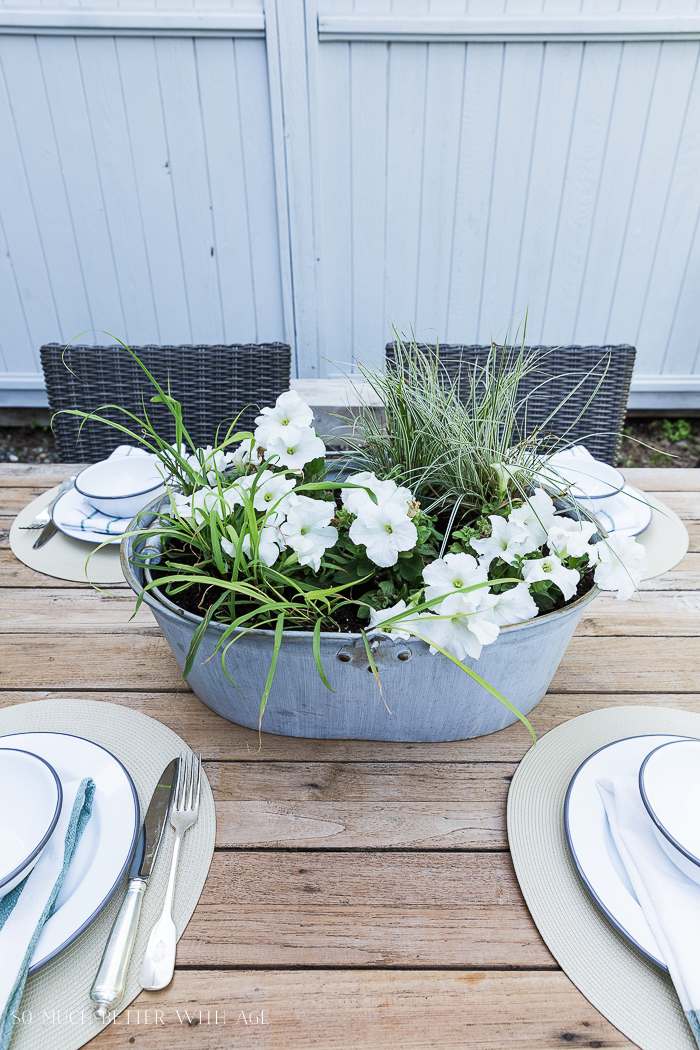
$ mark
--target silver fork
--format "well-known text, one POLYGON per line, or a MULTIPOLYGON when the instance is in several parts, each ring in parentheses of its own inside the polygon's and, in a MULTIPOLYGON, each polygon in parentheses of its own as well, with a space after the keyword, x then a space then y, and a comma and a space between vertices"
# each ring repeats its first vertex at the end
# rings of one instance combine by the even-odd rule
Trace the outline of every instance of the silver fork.
POLYGON ((162 914, 151 932, 141 971, 140 980, 143 989, 156 990, 166 987, 172 979, 174 970, 177 934, 172 915, 173 896, 181 843, 185 832, 197 821, 199 808, 201 781, 201 752, 195 771, 195 756, 191 752, 180 755, 177 780, 170 821, 176 833, 172 857, 170 874, 162 914))

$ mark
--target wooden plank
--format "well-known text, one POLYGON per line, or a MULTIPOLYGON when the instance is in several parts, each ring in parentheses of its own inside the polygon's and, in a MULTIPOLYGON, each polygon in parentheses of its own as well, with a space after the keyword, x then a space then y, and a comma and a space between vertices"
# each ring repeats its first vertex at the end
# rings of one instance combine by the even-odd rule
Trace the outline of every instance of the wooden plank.
MULTIPOLYGON (((47 634, 95 633, 106 627, 113 633, 141 633, 144 628, 157 626, 150 610, 144 603, 132 620, 137 599, 130 590, 120 589, 112 596, 90 588, 64 588, 59 580, 51 579, 53 586, 16 590, 5 596, 3 605, 4 617, 0 615, 0 633, 7 634, 20 632, 47 634)), ((0 572, 0 586, 5 584, 0 572)))
MULTIPOLYGON (((541 326, 532 333, 533 340, 554 345, 572 341, 581 288, 586 271, 591 225, 595 212, 622 45, 592 43, 585 46, 577 92, 577 100, 569 143, 565 177, 556 202, 558 210, 557 234, 549 264, 545 309, 540 319, 541 326)), ((602 343, 606 316, 595 306, 590 309, 589 327, 597 333, 593 342, 602 343)))
MULTIPOLYGON (((604 341, 612 343, 631 341, 638 347, 636 362, 638 373, 654 373, 661 364, 658 348, 667 346, 683 272, 681 268, 687 257, 688 240, 684 237, 673 210, 669 211, 669 192, 676 162, 685 115, 693 100, 691 91, 698 60, 698 44, 690 41, 667 41, 661 45, 654 76, 654 88, 644 127, 644 134, 631 195, 624 211, 625 232, 604 341), (654 285, 653 263, 658 251, 660 235, 664 228, 673 241, 677 256, 677 278, 659 289, 667 293, 660 298, 654 285), (647 340, 640 339, 645 308, 657 315, 660 325, 655 331, 647 332, 647 340)), ((681 372, 694 370, 696 348, 694 344, 677 363, 681 372)), ((698 203, 698 186, 694 183, 690 206, 695 220, 698 203)))
POLYGON ((179 686, 187 688, 181 681, 181 674, 175 659, 159 629, 155 626, 142 628, 138 635, 116 633, 98 628, 94 633, 79 635, 46 635, 39 643, 35 634, 0 635, 0 688, 40 688, 134 690, 177 690, 179 686))
POLYGON ((700 492, 700 470, 670 467, 668 468, 626 468, 622 471, 627 483, 641 490, 654 493, 669 492, 700 492))
POLYGON ((483 271, 481 279, 482 300, 479 305, 477 338, 480 343, 490 343, 492 338, 505 337, 499 330, 516 311, 520 322, 528 298, 514 305, 522 232, 529 191, 534 194, 538 191, 538 183, 529 184, 526 174, 530 168, 534 144, 545 47, 541 44, 507 43, 504 48, 503 72, 500 84, 500 97, 494 167, 489 214, 499 214, 499 222, 489 221, 483 271), (512 165, 508 159, 512 154, 519 157, 519 165, 512 165))
POLYGON ((577 635, 612 635, 665 636, 673 635, 688 636, 700 635, 700 590, 670 590, 643 591, 636 594, 627 602, 621 604, 611 593, 603 593, 585 610, 576 632, 577 635))
MULTIPOLYGON (((654 76, 659 44, 629 42, 619 51, 619 63, 602 161, 597 195, 590 221, 588 243, 585 247, 584 269, 577 292, 574 337, 576 342, 599 344, 605 342, 605 324, 610 311, 625 233, 624 218, 628 212, 654 81, 654 76)), ((596 160, 588 156, 584 162, 589 170, 596 160)), ((631 334, 625 341, 635 342, 631 334)))
MULTIPOLYGON (((180 676, 175 660, 158 628, 143 626, 139 634, 117 633, 99 628, 84 634, 58 635, 47 634, 42 641, 40 661, 34 649, 37 636, 30 634, 7 634, 0 636, 0 688, 49 688, 74 689, 172 690, 177 688, 180 676), (86 637, 100 637, 97 658, 95 647, 86 645, 86 637)), ((587 637, 574 636, 552 683, 552 692, 600 691, 604 693, 624 691, 677 692, 694 691, 700 654, 700 638, 672 637, 665 638, 587 637)))
POLYGON ((542 941, 525 905, 507 853, 375 852, 286 851, 216 851, 200 901, 178 946, 178 964, 192 966, 400 966, 556 968, 556 964, 542 941))
POLYGON ((143 992, 92 1045, 109 1050, 121 1050, 132 1038, 154 1050, 166 1050, 194 1039, 199 1050, 217 1050, 234 1045, 244 1049, 263 1046, 273 1050, 382 1050, 393 1047, 424 1049, 438 1045, 445 1050, 558 1050, 563 1046, 605 1047, 609 1050, 635 1050, 635 1046, 597 1012, 562 972, 391 971, 287 970, 227 972, 176 971, 173 983, 161 992, 143 992))
MULTIPOLYGON (((0 491, 6 488, 31 487, 43 491, 60 483, 64 478, 80 472, 87 464, 43 463, 39 464, 21 463, 14 464, 8 463, 0 463, 0 491)), ((29 502, 30 497, 28 495, 25 502, 29 502)), ((3 506, 2 513, 6 513, 3 506)))
MULTIPOLYGON (((0 588, 23 588, 54 589, 58 587, 63 589, 80 588, 84 589, 87 584, 76 582, 60 580, 34 570, 26 566, 16 558, 9 548, 8 534, 6 530, 0 540, 0 588)), ((128 585, 125 583, 110 585, 110 591, 123 591, 128 585)))
MULTIPOLYGON (((142 218, 141 206, 134 168, 131 159, 132 142, 124 100, 119 54, 134 41, 122 42, 118 49, 115 40, 107 38, 78 38, 75 45, 85 86, 93 148, 99 161, 100 211, 105 213, 109 229, 111 253, 118 280, 118 296, 112 304, 110 313, 92 310, 100 320, 98 326, 133 344, 156 344, 160 341, 142 218), (123 320, 110 327, 110 319, 118 308, 123 312, 123 320)), ((94 337, 96 342, 114 341, 97 333, 94 337)), ((79 152, 72 160, 79 165, 79 152)), ((60 80, 60 66, 55 76, 60 80)), ((70 110, 65 123, 70 124, 70 110)))
POLYGON ((284 802, 258 801, 216 802, 217 846, 278 849, 421 849, 459 850, 470 849, 508 849, 505 821, 505 801, 508 786, 503 775, 503 799, 499 801, 478 800, 472 803, 458 803, 447 799, 437 802, 284 802))
MULTIPOLYGON (((277 761, 342 762, 382 761, 387 762, 519 762, 532 745, 531 736, 519 722, 495 734, 469 740, 430 743, 305 739, 272 735, 263 732, 259 741, 257 732, 226 721, 212 712, 187 690, 130 690, 123 686, 111 693, 87 689, 80 692, 81 699, 117 703, 162 722, 187 741, 195 752, 201 751, 206 760, 245 761, 251 764, 277 761)), ((619 706, 643 706, 700 713, 700 693, 637 693, 550 693, 528 716, 539 738, 565 721, 587 712, 619 706)), ((0 690, 0 709, 27 702, 68 699, 76 694, 74 689, 0 690)))
POLYGON ((382 849, 389 848, 506 849, 505 804, 515 764, 428 762, 423 764, 399 762, 375 763, 340 762, 336 763, 282 762, 251 763, 245 762, 207 763, 206 769, 216 800, 218 846, 283 848, 382 849))
MULTIPOLYGON (((282 298, 282 280, 280 268, 280 231, 277 214, 269 87, 267 71, 266 44, 262 41, 237 39, 233 43, 236 71, 238 110, 241 140, 244 144, 243 159, 246 210, 248 215, 250 245, 257 341, 274 341, 282 338, 285 332, 282 298)), ((218 240, 221 221, 219 215, 215 228, 218 240)))

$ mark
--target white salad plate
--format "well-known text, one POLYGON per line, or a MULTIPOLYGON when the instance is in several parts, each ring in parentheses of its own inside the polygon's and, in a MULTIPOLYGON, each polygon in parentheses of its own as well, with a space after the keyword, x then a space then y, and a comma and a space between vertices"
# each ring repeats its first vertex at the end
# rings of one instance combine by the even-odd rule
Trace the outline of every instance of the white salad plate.
POLYGON ((700 884, 700 828, 697 823, 700 800, 700 739, 681 739, 662 745, 649 754, 640 768, 639 779, 640 795, 653 823, 653 832, 659 844, 672 862, 691 880, 700 884))
POLYGON ((111 899, 130 863, 138 836, 140 814, 137 794, 132 780, 125 768, 109 751, 90 741, 69 734, 33 732, 0 737, 0 748, 25 749, 42 758, 53 767, 64 787, 67 783, 89 777, 95 782, 92 813, 78 844, 51 916, 44 925, 31 962, 30 975, 56 956, 82 933, 100 913, 111 899))
POLYGON ((628 738, 609 744, 592 754, 578 769, 571 780, 565 800, 564 817, 567 842, 572 860, 591 898, 616 929, 639 951, 663 970, 667 970, 659 947, 642 911, 613 840, 603 802, 596 783, 599 778, 619 776, 638 777, 641 766, 648 755, 662 745, 686 738, 670 735, 647 735, 628 738))
POLYGON ((22 749, 0 749, 0 798, 9 802, 0 808, 0 899, 17 886, 29 873, 38 861, 55 828, 61 812, 63 795, 61 782, 55 771, 43 758, 22 749))
POLYGON ((64 524, 61 519, 66 513, 76 508, 80 504, 84 502, 84 497, 73 488, 67 491, 57 500, 52 513, 52 519, 59 530, 66 535, 76 539, 94 544, 100 544, 106 541, 112 544, 121 544, 121 535, 113 536, 88 529, 83 529, 64 524))
POLYGON ((625 536, 634 537, 645 531, 652 519, 652 508, 642 492, 626 484, 621 491, 612 496, 596 501, 578 500, 597 517, 607 532, 625 536))

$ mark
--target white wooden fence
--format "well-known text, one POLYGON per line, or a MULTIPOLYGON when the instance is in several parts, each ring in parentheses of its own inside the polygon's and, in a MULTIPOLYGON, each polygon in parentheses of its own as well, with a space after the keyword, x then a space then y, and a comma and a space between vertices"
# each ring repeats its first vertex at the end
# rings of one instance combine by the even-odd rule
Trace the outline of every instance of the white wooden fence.
MULTIPOLYGON (((225 0, 70 3, 66 0, 5 5, 0 4, 0 405, 39 405, 45 402, 37 350, 44 341, 67 341, 87 329, 105 330, 132 343, 209 343, 284 339, 294 345, 298 378, 333 377, 360 357, 376 360, 394 322, 428 340, 484 342, 529 309, 528 342, 631 343, 638 347, 633 405, 700 407, 700 236, 700 12, 696 0, 225 0)), ((108 342, 98 331, 79 341, 108 342)))

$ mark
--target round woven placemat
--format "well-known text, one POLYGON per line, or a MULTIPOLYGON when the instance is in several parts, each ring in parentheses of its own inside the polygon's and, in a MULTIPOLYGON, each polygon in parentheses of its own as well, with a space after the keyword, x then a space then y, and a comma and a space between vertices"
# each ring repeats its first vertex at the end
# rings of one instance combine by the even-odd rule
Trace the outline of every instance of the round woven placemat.
POLYGON ((569 782, 581 763, 596 750, 619 739, 644 734, 676 734, 700 737, 700 715, 683 711, 637 706, 611 708, 582 715, 552 730, 529 751, 516 771, 508 797, 508 835, 515 870, 524 898, 542 937, 562 969, 594 1007, 642 1050, 698 1050, 669 977, 629 945, 593 904, 570 859, 566 843, 563 818, 564 801, 569 782))
POLYGON ((683 522, 673 510, 649 493, 642 493, 652 508, 652 519, 647 529, 635 538, 645 547, 648 567, 642 578, 649 579, 668 571, 675 567, 687 553, 689 545, 689 534, 683 522))
POLYGON ((74 582, 102 584, 124 583, 120 560, 120 548, 117 543, 97 551, 91 558, 86 572, 86 563, 89 556, 98 546, 57 533, 41 549, 33 550, 33 544, 40 534, 40 530, 23 529, 19 526, 28 525, 51 500, 58 490, 56 486, 35 499, 18 514, 10 528, 10 546, 14 555, 27 566, 52 577, 74 582))
MULTIPOLYGON (((23 1021, 16 1025, 10 1050, 75 1050, 100 1032, 103 1024, 95 1019, 89 994, 114 918, 121 905, 128 880, 128 875, 103 912, 73 944, 28 980, 21 1006, 23 1021)), ((124 764, 131 776, 138 792, 142 821, 159 776, 169 761, 189 748, 178 735, 152 718, 115 704, 77 699, 63 699, 23 703, 0 711, 0 735, 37 731, 53 731, 81 736, 107 748, 124 764)), ((173 916, 180 938, 200 897, 213 855, 216 827, 214 802, 208 780, 203 776, 199 818, 183 839, 175 891, 173 916)), ((141 990, 139 975, 150 932, 161 911, 165 895, 174 838, 173 828, 168 825, 161 846, 161 851, 143 901, 141 917, 124 996, 116 1010, 121 1013, 141 990)))

